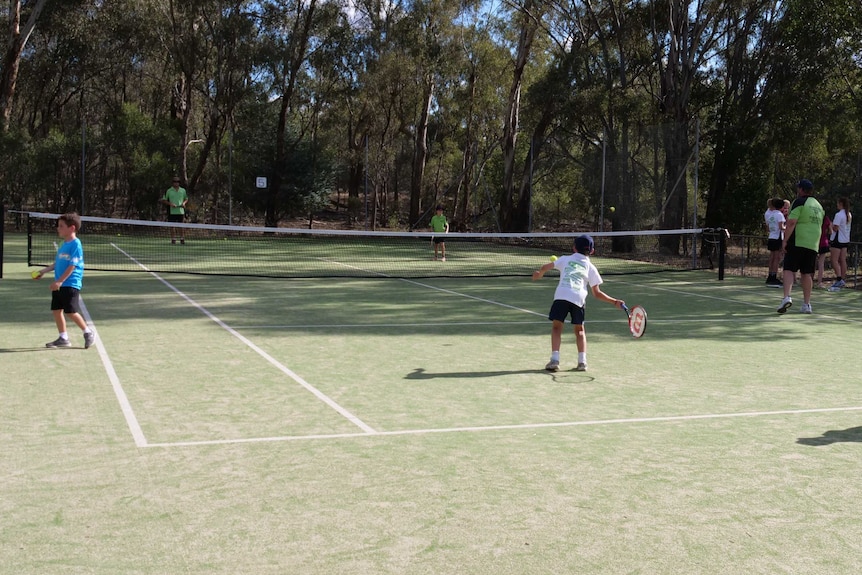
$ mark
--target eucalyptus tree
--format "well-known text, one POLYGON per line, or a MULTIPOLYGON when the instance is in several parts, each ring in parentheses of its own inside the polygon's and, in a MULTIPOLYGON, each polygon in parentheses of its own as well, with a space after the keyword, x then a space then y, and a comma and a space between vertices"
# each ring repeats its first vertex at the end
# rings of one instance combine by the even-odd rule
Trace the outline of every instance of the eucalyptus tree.
POLYGON ((13 100, 17 85, 21 56, 48 0, 32 0, 28 2, 21 0, 9 0, 5 21, 7 33, 5 48, 0 66, 0 130, 5 133, 9 130, 9 126, 13 100))
MULTIPOLYGON (((693 104, 693 95, 701 84, 703 72, 713 55, 719 40, 725 32, 720 23, 727 20, 725 15, 732 5, 725 0, 649 0, 653 19, 650 34, 654 52, 654 61, 658 72, 654 95, 664 123, 664 151, 665 191, 659 211, 659 224, 664 230, 683 227, 688 209, 688 183, 686 172, 693 158, 694 147, 691 135, 696 113, 693 104)), ((661 237, 662 248, 674 253, 680 250, 680 237, 671 235, 661 237)))
POLYGON ((459 65, 451 86, 452 94, 449 100, 449 113, 459 124, 456 128, 456 136, 460 150, 460 155, 452 200, 453 212, 452 224, 455 229, 465 230, 491 206, 483 207, 481 188, 485 177, 485 169, 494 154, 499 154, 499 144, 501 140, 504 110, 500 107, 499 78, 504 76, 509 66, 510 56, 505 47, 495 39, 498 23, 490 13, 478 8, 464 11, 456 40, 460 49, 459 65))
MULTIPOLYGON (((599 219, 610 219, 612 227, 618 229, 636 229, 648 212, 640 202, 638 181, 655 177, 642 149, 650 149, 650 124, 655 121, 645 87, 652 60, 646 37, 647 13, 641 4, 616 0, 554 3, 551 33, 556 40, 554 67, 557 85, 544 90, 565 95, 559 106, 557 125, 553 128, 554 140, 572 163, 579 166, 584 193, 576 200, 581 209, 599 219), (611 206, 617 207, 613 213, 607 209, 611 206), (646 176, 635 177, 640 172, 646 176)), ((613 250, 620 251, 632 248, 627 238, 614 238, 613 250)))
POLYGON ((316 72, 310 66, 310 59, 313 52, 330 43, 341 22, 341 6, 337 2, 321 0, 267 0, 261 3, 261 30, 266 43, 264 64, 270 83, 269 96, 278 108, 275 132, 272 136, 275 143, 274 155, 272 159, 268 197, 265 207, 265 220, 267 225, 276 225, 284 214, 284 207, 291 204, 286 197, 296 192, 298 187, 285 185, 290 176, 291 155, 296 151, 299 144, 310 132, 316 121, 316 113, 307 113, 316 108, 311 95, 303 89, 303 83, 316 72))
POLYGON ((503 158, 503 175, 500 214, 504 230, 525 230, 527 224, 529 209, 529 198, 519 203, 515 197, 516 155, 521 109, 521 96, 525 81, 525 75, 533 57, 533 46, 541 26, 541 20, 544 16, 545 4, 533 0, 524 0, 523 4, 516 5, 513 10, 512 21, 512 30, 517 36, 513 51, 508 91, 504 105, 506 112, 504 117, 500 145, 503 158))
POLYGON ((781 24, 786 9, 783 0, 737 0, 728 3, 728 9, 715 24, 722 33, 716 46, 716 57, 704 71, 705 81, 701 94, 704 123, 704 139, 709 145, 712 160, 707 168, 708 180, 707 204, 704 225, 711 227, 730 226, 739 231, 760 229, 762 208, 767 198, 775 195, 779 190, 772 190, 769 181, 772 159, 768 131, 777 110, 770 110, 767 104, 774 98, 774 94, 786 87, 775 72, 776 60, 774 56, 779 45, 781 24))

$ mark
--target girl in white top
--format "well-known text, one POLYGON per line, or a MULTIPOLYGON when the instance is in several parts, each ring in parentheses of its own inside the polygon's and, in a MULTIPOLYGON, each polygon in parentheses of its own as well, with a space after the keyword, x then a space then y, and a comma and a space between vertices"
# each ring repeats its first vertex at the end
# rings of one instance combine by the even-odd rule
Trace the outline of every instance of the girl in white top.
POLYGON ((784 204, 784 200, 780 198, 773 198, 768 201, 764 218, 768 233, 767 248, 769 252, 768 269, 768 276, 765 284, 769 287, 782 287, 782 282, 777 277, 777 272, 781 261, 783 232, 785 228, 785 217, 782 211, 784 204))
POLYGON ((849 198, 842 197, 837 200, 837 206, 838 210, 832 221, 832 234, 830 238, 830 253, 832 266, 836 276, 836 282, 828 289, 831 291, 837 291, 844 287, 847 270, 847 250, 850 240, 850 231, 852 220, 852 216, 849 210, 850 206, 849 198))

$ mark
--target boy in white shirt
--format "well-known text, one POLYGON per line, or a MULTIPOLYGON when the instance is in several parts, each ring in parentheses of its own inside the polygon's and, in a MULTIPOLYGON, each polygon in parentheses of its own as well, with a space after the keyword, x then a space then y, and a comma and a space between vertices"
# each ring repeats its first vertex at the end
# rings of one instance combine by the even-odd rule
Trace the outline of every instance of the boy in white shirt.
POLYGON ((586 351, 587 345, 584 327, 585 313, 584 306, 589 289, 595 298, 612 304, 622 310, 625 301, 608 296, 599 287, 603 281, 596 267, 589 259, 594 249, 594 243, 590 235, 581 235, 574 240, 574 254, 563 256, 546 264, 532 274, 532 280, 538 280, 547 272, 555 268, 560 271, 560 277, 548 318, 553 322, 551 335, 552 347, 551 357, 545 369, 554 372, 559 371, 560 350, 565 318, 571 314, 571 321, 573 325, 578 351, 578 361, 575 371, 587 371, 586 351))

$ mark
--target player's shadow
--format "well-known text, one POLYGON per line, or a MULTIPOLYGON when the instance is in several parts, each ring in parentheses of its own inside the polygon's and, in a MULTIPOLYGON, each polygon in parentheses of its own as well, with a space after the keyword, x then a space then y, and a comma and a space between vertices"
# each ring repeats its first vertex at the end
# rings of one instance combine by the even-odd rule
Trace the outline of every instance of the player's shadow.
POLYGON ((577 375, 581 378, 588 379, 594 379, 580 372, 571 371, 551 372, 542 369, 495 371, 446 372, 428 372, 423 368, 417 368, 405 376, 405 379, 418 380, 427 380, 448 378, 453 379, 484 378, 524 374, 539 374, 549 376, 556 381, 558 377, 566 375, 577 375))
MULTIPOLYGON (((59 350, 51 348, 43 347, 33 347, 31 348, 0 348, 0 353, 11 353, 34 352, 55 352, 59 350)), ((74 349, 74 347, 70 348, 65 349, 74 349)), ((83 350, 83 347, 79 348, 83 350)))
POLYGON ((842 430, 831 430, 824 432, 822 436, 810 438, 798 438, 797 443, 810 446, 820 446, 829 445, 834 443, 853 442, 857 442, 862 443, 862 426, 858 426, 842 430))

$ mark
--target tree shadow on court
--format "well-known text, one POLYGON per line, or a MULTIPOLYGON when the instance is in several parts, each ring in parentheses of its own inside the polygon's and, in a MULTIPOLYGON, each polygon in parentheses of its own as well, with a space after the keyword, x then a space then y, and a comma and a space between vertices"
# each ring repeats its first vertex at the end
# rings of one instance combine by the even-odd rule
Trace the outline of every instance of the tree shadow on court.
POLYGON ((584 381, 591 381, 595 379, 581 372, 577 372, 573 370, 567 371, 552 372, 542 369, 518 370, 481 371, 461 372, 428 372, 423 368, 415 368, 412 372, 406 375, 404 379, 417 380, 450 379, 485 378, 523 374, 542 375, 546 375, 557 381, 557 377, 572 375, 576 375, 584 381))
POLYGON ((862 426, 858 426, 842 430, 831 430, 824 432, 822 436, 810 438, 798 438, 797 443, 810 446, 819 446, 830 445, 834 443, 853 442, 857 442, 862 443, 862 426))

